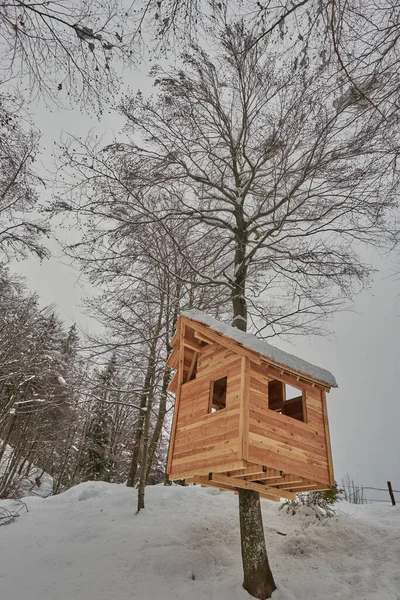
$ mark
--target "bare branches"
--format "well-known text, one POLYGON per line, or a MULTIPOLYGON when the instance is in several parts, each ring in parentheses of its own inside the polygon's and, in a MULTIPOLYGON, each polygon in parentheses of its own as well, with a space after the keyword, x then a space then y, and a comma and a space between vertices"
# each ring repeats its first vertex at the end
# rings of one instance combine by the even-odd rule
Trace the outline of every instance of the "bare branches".
POLYGON ((28 78, 31 93, 61 105, 72 99, 82 105, 92 105, 97 111, 112 96, 117 80, 116 73, 113 69, 113 63, 118 58, 129 58, 130 48, 132 40, 126 29, 128 14, 119 0, 114 0, 105 4, 94 0, 87 2, 46 2, 32 3, 21 0, 3 0, 1 6, 0 29, 1 33, 2 65, 3 71, 13 78, 28 78))
POLYGON ((23 118, 23 110, 16 98, 5 98, 3 95, 0 99, 0 244, 0 264, 16 256, 21 257, 31 252, 42 258, 47 254, 41 243, 41 236, 46 233, 48 229, 46 222, 34 216, 38 200, 36 188, 44 183, 34 174, 32 166, 37 151, 38 139, 38 133, 31 131, 26 132, 22 128, 23 118))
MULTIPOLYGON (((399 181, 396 166, 398 151, 394 131, 383 126, 380 113, 351 88, 339 97, 329 69, 316 73, 297 68, 279 73, 268 46, 253 43, 259 34, 247 30, 242 22, 227 26, 222 34, 218 70, 203 50, 196 48, 185 56, 185 69, 154 72, 160 92, 157 98, 147 99, 140 94, 123 102, 122 111, 128 120, 128 130, 143 142, 110 145, 103 154, 84 158, 86 167, 79 167, 83 180, 84 198, 72 209, 82 214, 95 216, 96 230, 105 217, 118 223, 118 236, 143 226, 157 229, 168 237, 188 270, 183 277, 158 249, 142 248, 140 257, 152 255, 152 264, 164 265, 169 277, 178 277, 185 284, 191 272, 197 285, 220 288, 237 303, 246 296, 254 318, 262 316, 270 325, 269 333, 287 333, 301 324, 300 331, 316 330, 317 318, 325 318, 368 280, 369 269, 356 255, 361 242, 391 249, 397 242, 397 224, 394 218, 399 181), (212 249, 200 266, 190 258, 190 248, 197 246, 212 249), (191 223, 184 236, 177 237, 177 225, 191 223), (105 200, 112 193, 113 202, 105 200)), ((101 249, 100 264, 111 254, 101 249)), ((67 162, 78 164, 76 157, 67 155, 67 162)))
MULTIPOLYGON (((259 34, 244 51, 244 52, 252 49, 255 45, 259 43, 266 37, 277 29, 281 29, 286 20, 293 14, 301 8, 307 4, 311 4, 312 0, 302 0, 296 3, 291 3, 282 7, 281 12, 273 21, 273 23, 259 34)), ((263 12, 267 12, 269 7, 267 2, 267 7, 262 7, 261 10, 263 12)))

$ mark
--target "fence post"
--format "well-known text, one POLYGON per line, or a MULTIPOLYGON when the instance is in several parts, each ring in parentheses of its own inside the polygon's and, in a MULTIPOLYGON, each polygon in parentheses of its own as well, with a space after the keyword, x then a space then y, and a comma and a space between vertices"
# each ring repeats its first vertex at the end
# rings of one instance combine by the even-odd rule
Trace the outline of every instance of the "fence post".
POLYGON ((392 488, 392 486, 390 481, 388 481, 387 484, 389 493, 392 503, 393 507, 394 506, 396 505, 394 494, 392 488))

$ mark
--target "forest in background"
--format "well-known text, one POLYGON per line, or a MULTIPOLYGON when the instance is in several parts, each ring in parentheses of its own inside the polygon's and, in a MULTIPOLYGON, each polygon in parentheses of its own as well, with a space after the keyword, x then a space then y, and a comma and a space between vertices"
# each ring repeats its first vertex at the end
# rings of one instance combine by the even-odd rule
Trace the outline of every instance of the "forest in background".
POLYGON ((162 380, 166 377, 164 363, 165 359, 160 342, 146 376, 138 353, 135 363, 126 364, 114 353, 99 366, 82 351, 78 333, 74 325, 67 329, 52 307, 41 309, 36 295, 30 294, 22 282, 2 269, 0 283, 0 414, 0 497, 18 497, 22 481, 29 475, 33 466, 39 469, 38 486, 42 474, 50 474, 53 479, 53 493, 58 493, 79 482, 87 480, 100 480, 112 482, 125 482, 129 476, 134 485, 139 472, 142 426, 146 409, 150 412, 147 476, 151 482, 163 481, 168 435, 164 427, 167 399, 162 380), (148 400, 148 390, 145 386, 151 387, 151 405, 148 400))

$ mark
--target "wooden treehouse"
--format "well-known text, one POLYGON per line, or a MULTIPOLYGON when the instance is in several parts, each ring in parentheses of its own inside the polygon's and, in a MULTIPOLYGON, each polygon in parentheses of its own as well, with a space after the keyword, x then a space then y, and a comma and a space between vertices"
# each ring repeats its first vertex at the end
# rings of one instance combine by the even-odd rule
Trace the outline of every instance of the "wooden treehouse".
POLYGON ((250 334, 242 332, 198 311, 192 310, 182 314, 178 321, 168 365, 176 371, 169 388, 176 398, 167 469, 170 480, 184 479, 188 482, 235 491, 242 488, 258 491, 262 497, 278 501, 282 497, 293 499, 298 492, 322 490, 334 485, 334 480, 325 392, 337 386, 334 376, 327 371, 278 349, 250 334))

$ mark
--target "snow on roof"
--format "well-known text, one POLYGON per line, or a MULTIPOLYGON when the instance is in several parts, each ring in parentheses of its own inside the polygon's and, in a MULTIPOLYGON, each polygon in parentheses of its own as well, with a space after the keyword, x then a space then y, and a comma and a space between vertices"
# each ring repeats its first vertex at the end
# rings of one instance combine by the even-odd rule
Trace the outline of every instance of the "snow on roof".
POLYGON ((330 387, 337 387, 337 383, 335 377, 328 370, 314 365, 304 360, 277 348, 249 333, 245 333, 202 312, 195 309, 182 311, 182 315, 208 326, 219 333, 227 337, 249 349, 280 365, 287 367, 292 370, 326 384, 330 387))

